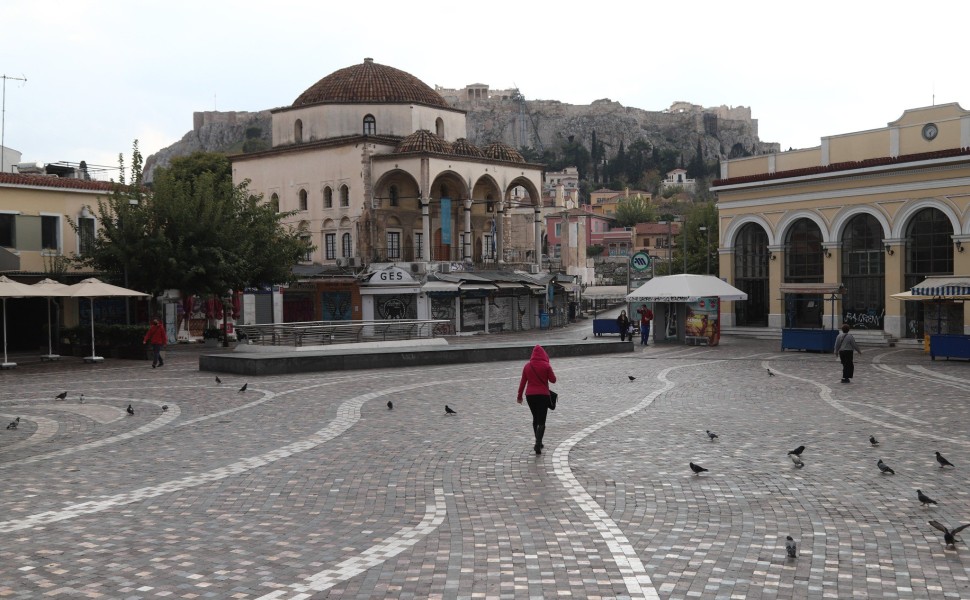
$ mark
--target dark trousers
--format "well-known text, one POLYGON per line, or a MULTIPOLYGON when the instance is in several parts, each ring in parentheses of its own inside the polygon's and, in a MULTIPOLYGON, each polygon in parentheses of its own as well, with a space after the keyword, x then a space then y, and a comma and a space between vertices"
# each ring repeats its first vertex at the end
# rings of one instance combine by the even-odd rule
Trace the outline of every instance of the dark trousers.
POLYGON ((843 369, 842 379, 851 379, 854 374, 853 351, 849 350, 842 350, 839 352, 839 356, 843 369))
POLYGON ((646 345, 648 344, 650 328, 650 323, 643 324, 641 321, 641 344, 646 345))
POLYGON ((621 341, 625 341, 627 333, 627 328, 620 327, 620 335, 621 341))
POLYGON ((527 395, 526 399, 533 417, 533 427, 536 446, 542 443, 549 403, 549 396, 545 395, 527 395))
POLYGON ((152 344, 153 356, 153 366, 160 366, 164 364, 161 355, 162 344, 152 344))

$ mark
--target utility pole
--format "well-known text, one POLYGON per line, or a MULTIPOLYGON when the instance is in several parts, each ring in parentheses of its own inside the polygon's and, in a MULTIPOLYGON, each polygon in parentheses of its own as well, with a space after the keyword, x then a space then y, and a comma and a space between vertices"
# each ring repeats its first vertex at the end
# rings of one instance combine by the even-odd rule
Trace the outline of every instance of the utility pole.
POLYGON ((687 229, 687 224, 686 219, 683 223, 683 234, 684 241, 683 256, 684 267, 683 271, 685 275, 688 271, 687 252, 688 248, 687 229))
POLYGON ((5 131, 5 88, 7 79, 26 82, 27 81, 26 77, 17 78, 3 74, 0 78, 2 81, 2 108, 0 108, 0 173, 5 171, 4 159, 5 157, 4 149, 5 131))

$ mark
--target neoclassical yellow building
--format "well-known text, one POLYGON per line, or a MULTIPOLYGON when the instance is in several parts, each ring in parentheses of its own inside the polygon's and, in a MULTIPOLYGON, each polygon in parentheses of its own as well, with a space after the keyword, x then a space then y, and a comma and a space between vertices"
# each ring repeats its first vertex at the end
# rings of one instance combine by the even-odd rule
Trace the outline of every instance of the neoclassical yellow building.
POLYGON ((844 320, 859 328, 875 329, 897 338, 919 338, 941 326, 944 333, 970 333, 970 320, 962 304, 926 305, 894 299, 891 295, 908 290, 930 275, 970 275, 970 213, 970 112, 953 103, 907 110, 884 128, 823 137, 819 147, 723 161, 720 178, 712 187, 718 198, 720 238, 720 267, 728 282, 750 294, 748 302, 724 302, 724 325, 773 328, 794 327, 839 327, 844 320), (845 288, 833 306, 831 290, 840 284, 845 288))

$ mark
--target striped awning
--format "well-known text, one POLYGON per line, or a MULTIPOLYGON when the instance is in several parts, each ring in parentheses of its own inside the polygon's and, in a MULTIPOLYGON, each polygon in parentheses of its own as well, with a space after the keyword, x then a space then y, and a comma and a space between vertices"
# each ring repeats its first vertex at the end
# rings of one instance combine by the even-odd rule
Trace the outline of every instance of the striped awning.
POLYGON ((970 295, 970 276, 932 276, 927 278, 919 284, 910 289, 913 295, 940 297, 963 296, 970 295))

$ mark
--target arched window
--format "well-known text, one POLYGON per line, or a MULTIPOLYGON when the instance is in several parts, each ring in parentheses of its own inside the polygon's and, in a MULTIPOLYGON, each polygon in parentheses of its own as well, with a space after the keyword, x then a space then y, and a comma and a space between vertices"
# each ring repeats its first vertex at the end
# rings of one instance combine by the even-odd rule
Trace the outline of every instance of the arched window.
POLYGON ((443 121, 440 117, 435 120, 436 135, 443 138, 445 136, 444 125, 443 121))
POLYGON ((389 206, 393 207, 397 207, 399 204, 399 193, 396 185, 392 185, 389 189, 389 206))
POLYGON ((737 326, 758 326, 767 327, 769 310, 768 239, 766 231, 760 226, 754 223, 748 223, 741 228, 734 242, 734 286, 748 294, 748 301, 735 303, 735 318, 737 326))
POLYGON ((303 211, 307 210, 308 206, 308 197, 307 193, 305 189, 301 189, 299 193, 299 210, 303 210, 303 211))
MULTIPOLYGON (((907 225, 906 233, 904 289, 909 289, 919 284, 925 277, 933 275, 953 275, 953 245, 952 240, 953 230, 950 221, 943 212, 935 208, 925 208, 916 213, 907 225)), ((937 320, 936 308, 929 319, 932 328, 926 330, 924 326, 923 302, 906 302, 906 337, 921 339, 924 335, 924 331, 937 334, 937 322, 942 327, 940 333, 962 333, 962 318, 955 324, 960 325, 961 331, 956 332, 946 329, 951 320, 943 317, 950 307, 939 306, 941 317, 937 320)), ((958 310, 962 316, 962 307, 958 310)))
POLYGON ((342 185, 340 189, 340 207, 349 207, 349 189, 347 185, 342 185))
POLYGON ((847 291, 842 298, 842 321, 858 328, 879 329, 883 328, 883 318, 885 311, 885 253, 882 241, 883 230, 876 218, 868 214, 861 214, 852 218, 847 224, 842 236, 841 282, 845 285, 847 291))
POLYGON ((303 140, 303 125, 301 119, 297 119, 294 123, 294 143, 301 143, 303 140))
POLYGON ((344 233, 342 236, 342 257, 348 258, 353 256, 352 238, 350 233, 344 233))
POLYGON ((280 212, 280 208, 279 197, 277 193, 273 193, 271 196, 270 203, 273 207, 275 212, 278 213, 280 212))
MULTIPOLYGON (((805 217, 796 221, 789 229, 786 235, 784 282, 789 283, 819 283, 823 282, 824 258, 821 230, 815 222, 805 217)), ((822 328, 823 300, 821 293, 810 294, 785 294, 785 328, 822 328)))
POLYGON ((376 120, 374 116, 370 114, 366 114, 363 119, 363 135, 376 135, 376 120))
POLYGON ((323 196, 324 198, 324 208, 333 208, 333 193, 331 188, 328 186, 324 188, 323 196))

